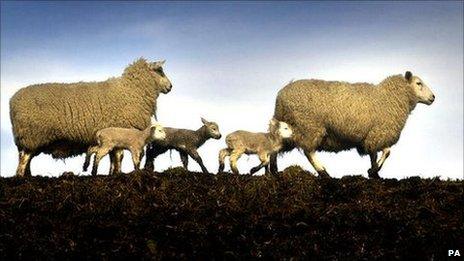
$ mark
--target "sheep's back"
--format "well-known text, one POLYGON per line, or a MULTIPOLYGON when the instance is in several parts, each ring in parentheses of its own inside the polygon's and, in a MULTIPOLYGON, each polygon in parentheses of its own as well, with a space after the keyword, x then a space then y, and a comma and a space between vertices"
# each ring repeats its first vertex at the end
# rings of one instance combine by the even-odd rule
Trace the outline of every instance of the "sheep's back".
POLYGON ((317 128, 322 127, 333 133, 339 134, 341 139, 362 140, 368 130, 376 119, 373 117, 374 107, 382 104, 377 99, 376 88, 374 85, 365 83, 357 83, 353 84, 342 82, 315 80, 300 80, 289 84, 282 89, 279 93, 276 101, 275 116, 278 120, 284 121, 296 127, 297 131, 308 132, 308 125, 312 128, 317 128))

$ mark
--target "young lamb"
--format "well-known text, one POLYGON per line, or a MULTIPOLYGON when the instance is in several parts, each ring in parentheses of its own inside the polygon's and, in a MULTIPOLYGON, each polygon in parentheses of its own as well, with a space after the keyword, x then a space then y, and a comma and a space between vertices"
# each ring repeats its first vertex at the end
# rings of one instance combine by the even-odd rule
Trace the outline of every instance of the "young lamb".
POLYGON ((258 171, 263 167, 265 167, 266 174, 269 173, 269 166, 270 156, 279 152, 283 145, 284 139, 290 138, 293 132, 291 128, 286 122, 278 121, 273 118, 270 122, 269 127, 269 133, 256 133, 240 130, 227 135, 226 140, 227 148, 223 149, 219 152, 219 166, 218 173, 223 172, 224 168, 224 163, 225 157, 230 156, 230 165, 234 174, 238 174, 239 172, 237 168, 237 161, 243 153, 248 155, 253 154, 257 154, 261 162, 258 166, 254 167, 250 170, 250 175, 258 171))
POLYGON ((162 140, 166 138, 166 133, 162 125, 154 121, 149 127, 144 130, 140 130, 133 128, 125 128, 111 127, 103 129, 97 132, 96 137, 99 146, 93 146, 88 149, 84 166, 84 172, 88 168, 91 155, 95 152, 94 164, 92 170, 92 175, 96 175, 97 173, 99 161, 106 155, 112 151, 126 149, 130 151, 132 155, 133 164, 135 169, 138 170, 140 165, 141 158, 143 157, 143 149, 145 145, 154 140, 162 140))
POLYGON ((197 149, 205 143, 209 138, 220 139, 222 134, 220 134, 218 124, 214 122, 210 122, 202 118, 201 119, 203 126, 196 131, 185 129, 165 128, 166 134, 166 139, 153 141, 152 143, 147 146, 145 169, 153 171, 154 169, 154 159, 167 151, 173 149, 179 152, 182 163, 184 168, 188 169, 188 156, 194 159, 200 166, 204 173, 208 173, 208 171, 204 165, 202 159, 197 151, 197 149))

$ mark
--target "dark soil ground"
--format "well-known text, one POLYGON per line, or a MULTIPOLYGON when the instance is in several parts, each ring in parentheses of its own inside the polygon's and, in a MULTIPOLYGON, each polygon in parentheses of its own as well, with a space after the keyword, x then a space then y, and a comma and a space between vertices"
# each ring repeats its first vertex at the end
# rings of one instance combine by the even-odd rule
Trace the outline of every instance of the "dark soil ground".
POLYGON ((98 177, 66 175, 57 178, 35 177, 25 179, 15 178, 0 178, 0 260, 23 259, 117 259, 128 258, 157 259, 162 258, 201 259, 242 259, 257 258, 289 259, 293 257, 319 259, 408 259, 414 257, 437 260, 447 258, 448 249, 460 249, 464 255, 464 182, 420 178, 371 180, 358 176, 347 176, 341 179, 320 179, 296 167, 292 167, 275 176, 222 175, 208 175, 187 172, 179 168, 160 173, 138 172, 114 177, 102 176, 98 177))

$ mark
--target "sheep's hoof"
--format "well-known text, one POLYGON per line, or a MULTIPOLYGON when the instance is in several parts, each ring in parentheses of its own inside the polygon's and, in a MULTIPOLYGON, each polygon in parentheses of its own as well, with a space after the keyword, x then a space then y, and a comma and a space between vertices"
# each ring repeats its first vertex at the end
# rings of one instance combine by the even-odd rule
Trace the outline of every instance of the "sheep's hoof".
POLYGON ((374 171, 373 169, 369 169, 368 172, 368 177, 371 179, 380 179, 380 177, 378 173, 378 171, 374 171))
POLYGON ((331 177, 325 169, 321 171, 318 171, 318 177, 323 178, 331 178, 331 177))

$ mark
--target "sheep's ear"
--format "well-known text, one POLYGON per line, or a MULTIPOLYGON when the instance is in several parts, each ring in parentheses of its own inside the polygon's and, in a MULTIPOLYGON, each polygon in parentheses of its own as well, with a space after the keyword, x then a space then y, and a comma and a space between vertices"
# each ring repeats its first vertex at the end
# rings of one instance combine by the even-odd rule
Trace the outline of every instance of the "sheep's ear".
POLYGON ((157 64, 160 68, 161 67, 165 64, 166 60, 161 60, 163 61, 158 61, 157 64))
POLYGON ((203 124, 208 124, 209 122, 202 117, 201 116, 201 120, 203 124))
POLYGON ((411 81, 413 75, 412 74, 410 71, 406 71, 405 76, 405 78, 408 82, 411 81))

